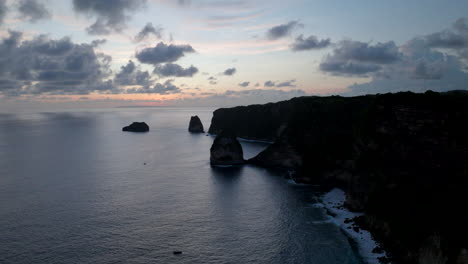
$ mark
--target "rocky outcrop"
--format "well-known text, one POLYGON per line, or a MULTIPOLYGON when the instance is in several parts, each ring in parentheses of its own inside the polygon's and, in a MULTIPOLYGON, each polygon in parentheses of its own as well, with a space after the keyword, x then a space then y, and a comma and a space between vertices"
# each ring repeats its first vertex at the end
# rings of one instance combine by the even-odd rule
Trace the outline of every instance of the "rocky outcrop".
POLYGON ((191 116, 190 122, 189 125, 188 131, 192 133, 204 133, 204 128, 202 123, 199 117, 197 116, 191 116))
POLYGON ((258 165, 263 167, 276 168, 296 169, 303 165, 302 157, 295 148, 295 147, 287 142, 283 142, 279 140, 268 146, 264 151, 263 151, 253 158, 246 161, 249 163, 258 165))
POLYGON ((234 135, 221 133, 215 139, 211 147, 210 152, 210 161, 211 165, 240 165, 246 163, 243 157, 243 153, 242 146, 234 135))
POLYGON ((148 132, 149 130, 149 126, 144 122, 134 122, 130 125, 122 128, 122 131, 133 132, 148 132))
POLYGON ((260 166, 292 168, 297 172, 292 176, 298 181, 319 184, 325 187, 342 187, 347 193, 346 206, 352 210, 366 212, 358 222, 362 227, 369 230, 388 249, 395 263, 417 263, 422 259, 433 259, 447 263, 457 263, 468 247, 468 216, 460 209, 468 206, 468 152, 468 96, 466 92, 455 91, 446 93, 427 92, 423 94, 404 93, 350 97, 303 97, 273 104, 258 105, 215 110, 210 131, 228 131, 245 138, 276 141, 271 146, 249 161, 260 166), (435 255, 426 254, 434 248, 435 255))

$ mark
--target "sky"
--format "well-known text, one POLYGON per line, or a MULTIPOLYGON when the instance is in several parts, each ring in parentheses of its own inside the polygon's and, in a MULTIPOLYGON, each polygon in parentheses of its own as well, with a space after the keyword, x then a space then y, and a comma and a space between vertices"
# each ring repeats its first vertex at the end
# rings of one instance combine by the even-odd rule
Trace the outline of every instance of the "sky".
POLYGON ((0 0, 0 110, 45 106, 68 107, 167 106, 228 106, 272 102, 307 95, 330 95, 335 94, 347 96, 403 91, 422 92, 426 90, 443 91, 468 88, 468 1, 402 0, 384 1, 292 0, 288 1, 262 0, 0 0))

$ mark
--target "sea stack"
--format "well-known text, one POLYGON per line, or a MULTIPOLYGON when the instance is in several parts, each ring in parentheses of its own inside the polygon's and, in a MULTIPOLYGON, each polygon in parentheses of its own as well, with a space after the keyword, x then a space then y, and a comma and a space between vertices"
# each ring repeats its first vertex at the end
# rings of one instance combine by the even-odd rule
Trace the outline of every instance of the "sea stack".
POLYGON ((190 122, 189 125, 188 131, 192 133, 204 133, 204 128, 202 123, 199 117, 197 116, 191 116, 190 122))
POLYGON ((243 150, 241 145, 237 139, 234 135, 226 134, 222 133, 216 137, 210 149, 210 161, 211 165, 240 165, 245 163, 245 160, 243 158, 243 150))
POLYGON ((130 125, 122 128, 122 131, 135 132, 148 132, 149 130, 149 126, 144 122, 134 122, 130 125))

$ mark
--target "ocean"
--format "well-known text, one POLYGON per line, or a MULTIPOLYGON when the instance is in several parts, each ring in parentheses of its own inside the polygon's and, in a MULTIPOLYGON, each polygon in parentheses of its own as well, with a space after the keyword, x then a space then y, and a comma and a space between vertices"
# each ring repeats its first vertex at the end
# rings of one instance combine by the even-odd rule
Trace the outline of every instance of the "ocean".
MULTIPOLYGON (((363 263, 343 231, 331 221, 323 208, 316 206, 317 196, 313 186, 295 184, 285 178, 286 172, 272 171, 252 166, 225 168, 212 168, 209 163, 209 150, 214 137, 203 134, 191 134, 187 131, 190 115, 199 115, 207 131, 214 108, 183 108, 156 107, 152 108, 128 108, 46 111, 38 113, 0 113, 0 263, 251 263, 280 264, 289 263, 344 264, 363 263), (148 133, 121 132, 122 127, 134 121, 144 121, 151 127, 148 133), (182 251, 181 255, 174 255, 172 251, 182 251)), ((266 143, 242 142, 245 158, 252 157, 265 148, 266 143)))

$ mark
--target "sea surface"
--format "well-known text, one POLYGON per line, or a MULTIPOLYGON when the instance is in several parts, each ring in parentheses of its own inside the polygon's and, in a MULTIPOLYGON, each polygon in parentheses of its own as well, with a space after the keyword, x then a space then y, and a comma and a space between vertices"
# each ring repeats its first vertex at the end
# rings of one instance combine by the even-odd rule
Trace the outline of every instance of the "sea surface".
MULTIPOLYGON (((254 263, 277 264, 292 263, 341 264, 361 263, 361 259, 338 225, 331 223, 323 208, 315 206, 316 196, 311 186, 299 185, 285 179, 285 172, 276 172, 250 166, 227 168, 212 168, 209 163, 209 150, 214 138, 205 134, 191 134, 187 132, 190 115, 199 115, 207 131, 214 108, 178 108, 157 107, 151 108, 124 108, 89 110, 66 110, 35 113, 0 113, 0 263, 237 263, 254 263), (146 121, 150 127, 150 133, 121 132, 122 127, 134 121, 146 121), (174 255, 172 251, 182 251, 182 255, 174 255)), ((261 143, 242 142, 245 158, 252 157, 267 146, 261 143)))

